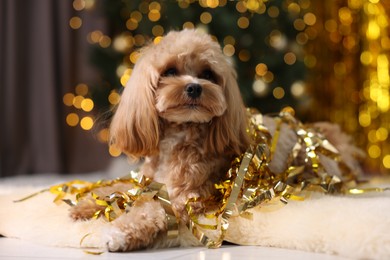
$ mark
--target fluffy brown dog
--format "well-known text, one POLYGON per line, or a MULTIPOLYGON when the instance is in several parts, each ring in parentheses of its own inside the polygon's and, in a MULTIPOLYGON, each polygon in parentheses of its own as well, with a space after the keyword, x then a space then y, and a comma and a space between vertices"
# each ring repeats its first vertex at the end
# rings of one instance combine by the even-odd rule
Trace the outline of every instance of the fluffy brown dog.
MULTIPOLYGON (((247 131, 247 114, 237 84, 235 71, 230 60, 224 56, 218 43, 206 34, 191 30, 185 30, 180 32, 170 32, 157 44, 151 44, 143 49, 131 76, 125 88, 111 124, 110 132, 113 144, 131 158, 144 158, 144 163, 140 171, 145 176, 166 185, 173 208, 182 225, 187 224, 188 216, 185 204, 189 198, 208 198, 213 191, 213 184, 222 179, 230 166, 231 159, 245 151, 250 143, 247 131)), ((166 213, 158 201, 146 198, 137 201, 129 211, 112 222, 108 233, 107 246, 110 251, 124 251, 150 247, 163 240, 163 235, 167 229, 166 213)), ((270 167, 275 173, 283 171, 292 148, 296 142, 296 135, 285 125, 281 128, 278 146, 270 167)), ((71 209, 71 214, 74 219, 89 219, 99 207, 90 200, 86 199, 71 209)), ((99 192, 105 194, 115 191, 125 191, 130 188, 124 184, 103 188, 99 192)), ((272 134, 275 130, 275 125, 272 119, 264 119, 272 134)), ((201 211, 204 205, 200 204, 193 207, 201 211)), ((180 244, 179 240, 173 244, 180 244)))
MULTIPOLYGON (((183 222, 188 221, 184 203, 190 198, 211 196, 212 184, 222 178, 229 168, 232 157, 245 151, 249 144, 249 139, 246 133, 246 111, 236 81, 236 73, 229 59, 224 56, 218 43, 214 41, 206 34, 190 30, 185 30, 180 32, 170 32, 157 44, 151 44, 143 49, 125 88, 111 124, 110 132, 113 143, 130 157, 138 159, 144 157, 144 163, 140 171, 143 175, 166 185, 174 209, 183 222)), ((151 200, 135 205, 130 212, 113 221, 112 239, 109 239, 108 248, 112 251, 122 251, 151 246, 157 237, 166 230, 166 215, 159 202, 151 200)), ((90 203, 84 202, 72 208, 72 216, 76 219, 85 219, 91 217, 96 208, 90 203)), ((129 187, 109 187, 105 192, 125 190, 129 187)))

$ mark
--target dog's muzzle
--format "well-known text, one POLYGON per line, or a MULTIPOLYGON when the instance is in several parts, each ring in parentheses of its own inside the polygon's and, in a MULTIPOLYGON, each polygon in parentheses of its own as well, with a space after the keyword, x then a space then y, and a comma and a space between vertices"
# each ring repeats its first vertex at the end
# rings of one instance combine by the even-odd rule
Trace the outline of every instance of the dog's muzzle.
POLYGON ((199 98, 202 92, 202 86, 199 84, 195 83, 191 83, 187 85, 186 85, 185 89, 186 93, 190 98, 194 99, 199 98))

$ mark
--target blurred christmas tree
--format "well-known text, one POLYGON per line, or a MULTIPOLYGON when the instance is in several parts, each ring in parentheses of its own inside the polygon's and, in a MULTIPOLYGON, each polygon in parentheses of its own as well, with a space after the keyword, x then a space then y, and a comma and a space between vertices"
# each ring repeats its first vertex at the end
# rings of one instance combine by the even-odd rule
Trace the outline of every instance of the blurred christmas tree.
POLYGON ((303 9, 304 5, 300 6, 292 1, 276 0, 268 2, 255 0, 241 1, 184 1, 152 1, 138 0, 116 1, 101 0, 96 2, 96 7, 105 11, 105 16, 109 24, 107 35, 113 42, 107 46, 100 44, 102 35, 98 35, 94 45, 91 60, 100 70, 103 78, 107 84, 93 88, 93 99, 97 106, 107 106, 111 105, 107 98, 110 94, 118 92, 128 79, 137 56, 137 49, 157 37, 162 36, 170 30, 179 30, 183 28, 198 28, 208 32, 221 42, 225 55, 234 57, 238 72, 240 87, 245 101, 248 106, 258 107, 262 112, 275 112, 286 106, 295 107, 302 103, 305 72, 302 46, 307 42, 307 36, 300 35, 307 25, 313 24, 313 18, 303 9))
MULTIPOLYGON (((390 146, 387 141, 390 126, 389 99, 390 88, 389 71, 389 60, 388 13, 390 6, 386 1, 374 0, 351 0, 329 1, 297 0, 180 0, 176 1, 152 0, 74 0, 73 5, 80 15, 84 12, 101 12, 107 27, 92 31, 86 36, 91 46, 90 60, 100 71, 102 80, 89 84, 87 94, 71 93, 64 100, 65 104, 73 105, 78 109, 94 109, 90 113, 107 110, 119 102, 121 89, 126 84, 138 56, 137 50, 147 43, 153 41, 157 42, 168 30, 179 30, 185 28, 197 28, 208 32, 221 44, 224 53, 235 60, 241 92, 247 105, 258 108, 262 113, 277 112, 284 109, 296 114, 302 121, 323 120, 330 120, 339 124, 357 140, 359 145, 367 152, 370 167, 374 170, 388 171, 390 167, 390 146)), ((81 19, 77 16, 71 19, 71 27, 77 30, 81 25, 81 19)), ((93 115, 84 128, 81 120, 79 125, 87 131, 93 124, 93 115)), ((79 123, 76 113, 71 113, 74 118, 67 123, 74 126, 79 123)), ((107 129, 103 129, 99 135, 102 141, 107 139, 107 129)))

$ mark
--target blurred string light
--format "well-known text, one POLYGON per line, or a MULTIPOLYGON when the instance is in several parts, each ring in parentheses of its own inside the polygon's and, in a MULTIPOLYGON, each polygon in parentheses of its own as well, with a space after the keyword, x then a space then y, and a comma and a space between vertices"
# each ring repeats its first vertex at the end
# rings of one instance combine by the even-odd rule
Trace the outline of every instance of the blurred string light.
POLYGON ((66 117, 66 122, 69 126, 73 127, 80 126, 84 130, 89 130, 93 128, 94 122, 94 117, 87 114, 92 111, 95 105, 93 100, 91 98, 87 97, 89 92, 89 87, 85 84, 81 83, 76 86, 74 94, 70 92, 63 95, 63 103, 67 106, 74 109, 72 111, 79 111, 79 114, 74 112, 69 113, 66 117), (83 114, 83 116, 80 115, 83 114))
POLYGON ((304 62, 319 73, 324 75, 323 79, 317 78, 311 83, 313 90, 313 95, 317 96, 318 108, 314 110, 322 117, 327 118, 338 123, 355 135, 355 139, 361 147, 365 148, 367 155, 367 166, 374 171, 390 172, 390 146, 389 142, 390 116, 390 97, 389 60, 390 54, 389 23, 388 13, 390 6, 387 1, 371 0, 344 0, 339 2, 337 8, 330 8, 332 3, 318 2, 316 8, 326 10, 317 20, 317 26, 313 27, 322 32, 321 37, 309 45, 309 54, 304 62), (332 52, 332 56, 319 45, 324 44, 332 52), (315 52, 319 58, 318 62, 314 56, 315 52), (327 109, 317 109, 325 105, 327 109))
MULTIPOLYGON (((163 1, 153 0, 140 1, 138 7, 130 10, 126 10, 126 18, 124 22, 127 31, 110 37, 97 28, 88 33, 87 40, 91 45, 97 45, 102 48, 112 48, 116 51, 125 55, 124 62, 117 67, 116 73, 121 85, 125 87, 131 75, 133 67, 139 56, 137 49, 149 41, 152 35, 154 44, 158 44, 166 31, 160 22, 167 4, 163 1), (145 35, 137 33, 140 26, 143 22, 152 22, 151 34, 145 35)), ((266 39, 267 43, 276 51, 283 53, 281 61, 288 65, 294 65, 297 61, 306 59, 293 45, 303 46, 310 39, 316 36, 316 32, 310 31, 310 27, 316 23, 316 16, 309 12, 310 0, 285 0, 281 6, 273 5, 271 0, 242 0, 231 2, 238 14, 235 30, 247 30, 251 25, 251 21, 257 15, 265 15, 273 19, 278 19, 282 10, 290 15, 293 19, 294 28, 299 32, 295 42, 291 42, 283 32, 278 29, 272 30, 266 39)), ((276 86, 275 75, 264 62, 260 62, 252 68, 254 77, 252 87, 253 95, 260 97, 274 98, 276 100, 283 100, 289 92, 294 98, 299 99, 305 95, 305 88, 296 85, 302 86, 302 83, 289 86, 276 86)), ((64 104, 77 110, 69 114, 66 121, 69 126, 79 126, 83 129, 88 130, 93 126, 93 100, 86 96, 91 96, 88 87, 86 92, 68 93, 64 95, 64 104), (84 117, 79 114, 86 114, 84 117)), ((214 21, 212 9, 225 8, 229 0, 179 0, 175 3, 182 9, 186 9, 193 5, 199 5, 205 9, 200 14, 197 21, 193 19, 183 22, 182 28, 196 28, 207 31, 207 26, 214 21)), ((258 59, 250 49, 236 43, 244 39, 237 39, 232 35, 228 35, 223 39, 222 50, 226 56, 236 56, 240 62, 248 62, 254 59, 258 59)), ((73 0, 73 6, 76 11, 80 12, 93 8, 95 0, 73 0)), ((112 107, 119 103, 120 96, 117 90, 113 90, 108 94, 107 101, 112 107)), ((70 19, 70 27, 76 30, 81 28, 83 22, 80 16, 75 16, 70 19)), ((108 129, 102 129, 98 135, 98 139, 103 142, 108 142, 108 129)), ((313 58, 303 61, 307 67, 314 66, 313 58)), ((114 148, 110 148, 110 154, 118 155, 114 148)), ((246 42, 250 47, 251 39, 247 37, 246 42)), ((290 108, 290 113, 295 113, 294 109, 290 108)))
MULTIPOLYGON (((388 144, 389 81, 388 72, 389 68, 388 51, 390 47, 390 41, 387 35, 388 25, 388 18, 379 0, 342 0, 346 5, 338 5, 332 1, 294 0, 281 0, 277 6, 273 0, 241 0, 237 1, 221 0, 180 0, 173 2, 155 0, 139 1, 138 6, 124 12, 124 25, 128 31, 110 37, 97 28, 86 36, 89 43, 105 49, 111 48, 125 56, 122 63, 117 66, 116 73, 120 83, 124 88, 131 75, 133 67, 139 56, 137 49, 152 40, 157 45, 167 31, 162 24, 168 4, 175 4, 184 11, 196 4, 205 9, 196 17, 183 22, 180 28, 196 28, 207 31, 209 26, 217 19, 214 15, 217 8, 225 8, 228 4, 233 5, 237 15, 232 31, 239 30, 245 31, 254 26, 254 19, 258 16, 266 16, 272 19, 282 19, 286 13, 296 33, 295 39, 291 39, 282 28, 274 27, 265 38, 266 43, 273 49, 282 62, 288 66, 294 66, 301 62, 309 69, 321 69, 324 65, 321 48, 330 42, 335 50, 339 50, 341 59, 327 63, 332 69, 330 78, 335 82, 343 80, 339 87, 347 88, 347 94, 341 97, 337 95, 337 88, 330 84, 322 91, 320 87, 313 90, 326 95, 318 97, 323 100, 337 98, 340 103, 314 110, 315 113, 321 114, 323 110, 336 111, 331 119, 337 123, 346 122, 343 126, 351 132, 357 131, 358 127, 363 127, 365 135, 361 139, 368 138, 367 151, 370 157, 380 160, 384 168, 390 168, 390 160, 388 144), (350 84, 357 84, 352 77, 357 77, 357 71, 352 71, 353 57, 357 56, 367 77, 360 88, 353 89, 350 84), (346 99, 352 100, 354 106, 359 106, 357 118, 352 106, 341 113, 334 108, 346 106, 346 99), (319 6, 335 11, 335 16, 323 19, 321 12, 316 13, 319 6), (141 28, 143 23, 152 23, 150 33, 141 28), (317 43, 317 49, 307 47, 312 43, 317 43), (359 29, 359 22, 363 22, 362 33, 359 29), (327 39, 321 37, 325 32, 327 39), (329 97, 328 92, 334 95, 329 97)), ((289 87, 278 84, 279 71, 274 71, 272 62, 261 60, 258 53, 253 53, 250 49, 253 35, 237 38, 232 34, 221 39, 223 52, 228 56, 234 56, 241 62, 257 61, 252 70, 253 79, 252 92, 254 96, 283 101, 289 96, 301 101, 310 94, 310 86, 300 80, 293 82, 289 87), (244 46, 241 42, 248 42, 244 46)), ((93 123, 93 100, 88 98, 90 89, 86 93, 78 91, 64 95, 64 104, 75 109, 66 118, 67 125, 78 126, 88 130, 93 123)), ((73 0, 73 6, 76 11, 81 12, 93 8, 96 0, 73 0)), ((107 101, 112 107, 119 103, 120 96, 117 90, 111 90, 107 97, 107 101)), ((81 15, 74 15, 68 23, 75 31, 83 26, 81 15)), ((103 143, 108 141, 108 129, 102 129, 97 136, 103 143)), ((121 154, 110 146, 110 153, 114 156, 121 154)), ((287 106, 283 109, 294 114, 294 107, 287 106)), ((326 84, 317 80, 316 84, 326 84)))
POLYGON ((389 61, 389 54, 390 48, 388 32, 389 28, 389 19, 383 6, 379 1, 371 0, 365 2, 360 6, 354 6, 354 8, 360 8, 364 14, 362 40, 360 59, 363 67, 365 67, 365 79, 363 82, 363 87, 360 91, 360 96, 362 97, 362 101, 359 107, 359 124, 363 127, 368 138, 367 148, 368 156, 374 159, 378 159, 382 161, 382 167, 390 170, 390 148, 388 140, 388 129, 390 129, 390 94, 389 61))

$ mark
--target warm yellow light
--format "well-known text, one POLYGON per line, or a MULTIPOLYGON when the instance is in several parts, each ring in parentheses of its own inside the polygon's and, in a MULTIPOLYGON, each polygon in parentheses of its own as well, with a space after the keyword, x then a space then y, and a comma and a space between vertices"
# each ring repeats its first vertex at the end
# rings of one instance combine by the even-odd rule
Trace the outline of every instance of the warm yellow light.
POLYGON ((260 76, 264 76, 268 71, 268 69, 267 65, 263 63, 259 63, 259 65, 258 63, 255 69, 256 70, 256 74, 260 76))
POLYGON ((245 50, 242 50, 240 51, 238 56, 241 61, 245 62, 249 61, 249 60, 251 57, 251 55, 249 51, 244 49, 245 50))
POLYGON ((153 41, 155 43, 153 44, 157 44, 161 41, 163 37, 162 36, 158 36, 156 37, 155 37, 153 41))
POLYGON ((133 11, 130 15, 130 18, 132 18, 138 23, 141 21, 143 16, 141 12, 137 11, 133 11))
POLYGON ((211 8, 215 8, 218 7, 219 3, 219 0, 199 0, 201 1, 203 6, 211 8))
POLYGON ((223 49, 223 53, 227 56, 233 56, 235 52, 235 49, 233 45, 230 44, 226 44, 228 45, 225 45, 223 49))
POLYGON ((363 1, 361 0, 349 0, 348 3, 349 7, 353 9, 357 9, 361 8, 361 7, 363 3, 363 1))
POLYGON ((304 21, 302 20, 304 19, 295 19, 293 23, 294 28, 299 31, 301 31, 305 29, 306 25, 304 21))
POLYGON ((379 146, 377 145, 371 145, 368 149, 368 155, 372 158, 379 158, 381 154, 381 150, 379 146))
POLYGON ((280 110, 284 113, 288 113, 292 115, 293 116, 295 116, 295 112, 294 108, 291 107, 291 106, 287 106, 281 109, 283 110, 280 110))
POLYGON ((308 12, 310 13, 306 13, 304 16, 304 19, 303 19, 306 24, 310 26, 313 26, 316 22, 316 16, 312 13, 308 12))
POLYGON ((329 32, 336 32, 337 30, 337 28, 338 26, 336 21, 331 19, 332 20, 328 20, 324 23, 326 24, 324 25, 326 30, 329 32))
POLYGON ((270 34, 269 41, 270 45, 276 49, 280 50, 284 49, 287 45, 287 39, 285 35, 280 32, 282 31, 277 30, 273 30, 270 34))
POLYGON ((263 80, 259 79, 253 82, 252 88, 255 95, 260 97, 265 96, 268 92, 268 86, 263 80))
POLYGON ((85 4, 85 9, 89 9, 93 8, 95 4, 95 0, 84 0, 85 4))
POLYGON ((93 128, 94 122, 92 118, 88 116, 81 118, 80 124, 81 128, 85 130, 89 130, 93 128))
POLYGON ((63 103, 67 106, 72 106, 73 104, 74 96, 75 98, 74 94, 70 93, 66 93, 63 97, 63 103))
POLYGON ((288 12, 292 13, 294 15, 298 15, 300 12, 300 6, 296 3, 290 3, 288 6, 288 12))
POLYGON ((380 11, 378 5, 370 3, 367 3, 365 6, 364 11, 366 14, 371 15, 376 15, 381 12, 380 11))
POLYGON ((273 91, 273 96, 277 99, 281 99, 285 96, 285 92, 283 88, 281 87, 276 87, 273 91))
POLYGON ((131 18, 126 21, 126 25, 127 29, 132 30, 134 30, 138 28, 138 22, 135 18, 131 18))
POLYGON ((245 13, 247 10, 246 5, 245 7, 244 1, 238 1, 236 5, 236 10, 241 13, 245 13))
POLYGON ((135 64, 139 57, 139 52, 135 51, 134 51, 130 54, 129 58, 132 63, 135 64))
POLYGON ((73 3, 73 8, 78 11, 80 11, 84 9, 85 7, 85 1, 83 0, 74 0, 73 3))
POLYGON ((387 87, 390 83, 389 74, 389 61, 386 54, 380 54, 377 59, 377 68, 378 80, 381 85, 386 85, 387 87))
POLYGON ((339 9, 338 13, 340 21, 342 24, 349 25, 353 22, 353 19, 351 11, 348 7, 343 7, 339 9))
POLYGON ((387 155, 383 157, 383 164, 385 168, 390 169, 390 155, 387 155))
POLYGON ((110 104, 114 105, 118 104, 120 100, 120 96, 117 92, 113 91, 108 97, 108 99, 110 103, 110 104))
POLYGON ((274 74, 272 72, 268 71, 267 71, 263 77, 263 80, 267 83, 269 83, 273 81, 274 79, 274 74))
POLYGON ((373 59, 372 55, 369 51, 366 51, 362 52, 360 56, 360 60, 363 65, 368 65, 372 63, 373 59))
POLYGON ((190 4, 190 0, 179 0, 178 3, 179 7, 183 9, 188 8, 190 4))
POLYGON ((285 63, 289 65, 293 65, 296 61, 296 56, 293 52, 289 52, 284 55, 284 59, 285 63))
POLYGON ((79 29, 81 27, 82 23, 82 21, 80 17, 75 16, 71 18, 69 22, 70 27, 73 29, 79 29))
POLYGON ((305 90, 305 85, 302 81, 298 81, 293 83, 290 90, 292 95, 296 97, 300 97, 304 94, 305 90))
POLYGON ((268 12, 268 14, 271 18, 275 18, 279 16, 279 8, 276 6, 270 6, 268 9, 267 14, 268 12))
POLYGON ((79 108, 77 109, 81 109, 81 103, 84 99, 84 97, 80 95, 76 96, 73 100, 73 103, 74 107, 79 108))
POLYGON ((132 36, 126 35, 120 35, 116 37, 115 37, 113 41, 113 45, 114 49, 120 52, 125 52, 129 49, 134 45, 134 40, 132 36))
POLYGON ((106 36, 102 36, 99 41, 99 45, 103 48, 106 48, 110 46, 111 44, 111 38, 105 35, 106 36))
POLYGON ((85 84, 81 83, 79 84, 75 87, 75 91, 77 95, 79 95, 84 96, 88 94, 88 86, 85 84))
POLYGON ((369 20, 368 27, 366 33, 367 38, 371 40, 376 40, 380 35, 380 28, 377 22, 373 20, 371 20, 370 22, 369 20))
POLYGON ((93 44, 94 43, 98 43, 100 39, 103 35, 101 31, 97 30, 94 31, 88 34, 88 38, 87 38, 89 43, 93 44))
POLYGON ((122 64, 118 66, 116 70, 116 75, 119 77, 121 77, 125 72, 127 68, 127 66, 123 64, 122 64))
POLYGON ((203 24, 207 24, 211 22, 212 20, 212 15, 208 12, 203 12, 200 16, 200 20, 203 24))
POLYGON ((77 125, 79 121, 79 116, 75 113, 72 113, 68 114, 66 118, 66 122, 68 125, 73 127, 77 125))
POLYGON ((246 4, 246 8, 252 11, 257 11, 255 10, 259 9, 260 5, 260 1, 258 0, 248 0, 245 2, 243 3, 246 4))
POLYGON ((111 146, 113 145, 109 146, 109 154, 114 157, 117 157, 121 155, 121 151, 113 146, 111 146))
POLYGON ((158 36, 162 36, 164 33, 164 28, 160 25, 157 25, 153 26, 152 30, 152 34, 157 37, 158 36))
POLYGON ((124 88, 125 87, 130 77, 130 75, 126 74, 124 74, 120 79, 121 84, 124 88))
POLYGON ((92 99, 88 98, 84 99, 81 103, 81 108, 86 112, 90 112, 94 107, 94 103, 92 99))
POLYGON ((309 39, 308 35, 304 32, 301 32, 297 34, 296 39, 297 43, 303 45, 305 45, 309 39))
POLYGON ((105 129, 100 130, 97 136, 98 136, 98 140, 103 143, 107 143, 109 139, 109 130, 107 128, 103 128, 105 129))
POLYGON ((153 1, 155 2, 151 2, 149 5, 149 11, 155 10, 160 11, 161 11, 161 7, 160 3, 153 1))
POLYGON ((240 17, 237 21, 237 23, 238 27, 242 29, 246 29, 249 25, 249 19, 246 17, 240 17))
POLYGON ((182 27, 184 28, 182 29, 194 29, 195 27, 193 23, 188 21, 189 22, 185 22, 182 27))
POLYGON ((131 68, 126 68, 122 74, 124 74, 131 75, 133 71, 133 69, 131 68))
POLYGON ((371 123, 371 117, 367 112, 363 111, 359 113, 359 124, 363 127, 368 127, 371 123))
POLYGON ((236 40, 234 40, 236 39, 232 36, 229 35, 225 37, 223 41, 223 42, 226 46, 228 44, 235 45, 236 40))
POLYGON ((383 127, 380 127, 380 128, 376 130, 376 137, 379 141, 383 141, 387 140, 388 137, 388 133, 389 134, 387 129, 383 127))
POLYGON ((376 133, 376 130, 370 130, 367 135, 369 142, 374 143, 378 141, 376 133))
POLYGON ((154 22, 158 21, 161 17, 160 11, 156 9, 153 9, 148 13, 148 17, 150 21, 154 22))

